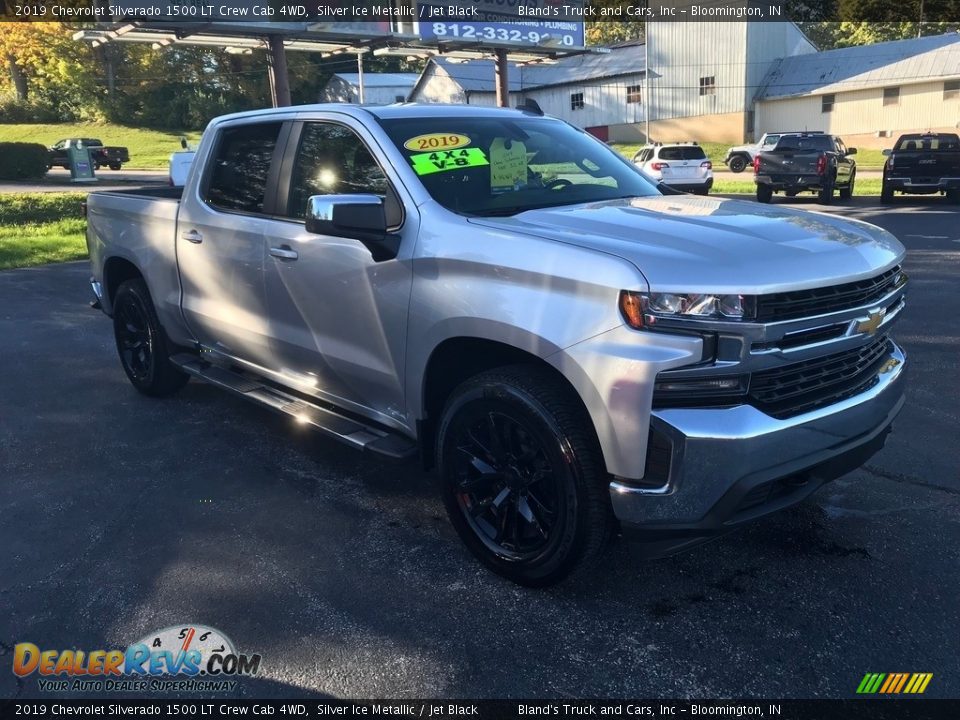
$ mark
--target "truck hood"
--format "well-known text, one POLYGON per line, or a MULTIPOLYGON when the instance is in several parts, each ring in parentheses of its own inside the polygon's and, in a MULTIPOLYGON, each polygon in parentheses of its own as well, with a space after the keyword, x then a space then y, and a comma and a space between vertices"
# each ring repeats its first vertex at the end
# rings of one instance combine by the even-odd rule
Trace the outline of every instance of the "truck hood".
POLYGON ((475 218, 470 221, 493 228, 537 236, 619 256, 637 266, 653 291, 764 294, 844 283, 871 277, 902 262, 906 250, 891 233, 867 223, 819 213, 760 205, 755 202, 679 195, 629 199, 527 211, 507 218, 475 218))

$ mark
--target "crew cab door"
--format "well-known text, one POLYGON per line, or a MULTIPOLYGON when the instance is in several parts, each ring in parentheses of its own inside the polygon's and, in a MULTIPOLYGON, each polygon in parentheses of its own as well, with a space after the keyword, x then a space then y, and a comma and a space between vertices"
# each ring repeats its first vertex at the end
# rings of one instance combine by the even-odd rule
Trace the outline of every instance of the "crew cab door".
POLYGON ((293 124, 281 172, 276 215, 266 250, 265 283, 275 364, 288 385, 389 425, 406 426, 403 380, 408 308, 412 279, 409 257, 416 239, 417 221, 415 210, 404 210, 403 189, 384 162, 377 161, 376 141, 364 127, 343 115, 337 120, 310 120, 293 124), (375 262, 369 249, 358 240, 306 232, 304 220, 309 196, 326 195, 372 194, 384 197, 388 223, 401 237, 399 256, 375 262))
POLYGON ((276 121, 227 125, 220 128, 209 155, 202 159, 205 176, 189 183, 181 203, 177 225, 176 248, 182 291, 181 306, 185 321, 195 337, 206 349, 268 368, 271 361, 271 329, 267 311, 263 279, 265 244, 273 223, 268 216, 275 201, 276 175, 288 126, 276 121))

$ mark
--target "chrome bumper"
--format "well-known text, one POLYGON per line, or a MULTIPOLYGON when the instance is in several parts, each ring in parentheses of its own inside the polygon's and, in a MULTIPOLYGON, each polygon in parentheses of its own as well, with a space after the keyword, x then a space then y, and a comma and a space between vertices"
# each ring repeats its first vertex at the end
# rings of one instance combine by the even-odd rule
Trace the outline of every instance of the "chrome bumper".
POLYGON ((646 488, 624 482, 612 482, 609 489, 614 511, 624 527, 653 531, 670 531, 705 536, 721 532, 746 521, 800 501, 824 483, 858 467, 883 444, 888 429, 904 404, 905 354, 893 343, 890 356, 877 378, 877 382, 866 391, 835 404, 788 419, 775 419, 749 405, 712 409, 668 409, 653 411, 654 425, 672 441, 671 463, 667 483, 661 488, 646 488), (768 499, 755 503, 769 487, 768 499), (776 482, 784 485, 773 492, 776 482))

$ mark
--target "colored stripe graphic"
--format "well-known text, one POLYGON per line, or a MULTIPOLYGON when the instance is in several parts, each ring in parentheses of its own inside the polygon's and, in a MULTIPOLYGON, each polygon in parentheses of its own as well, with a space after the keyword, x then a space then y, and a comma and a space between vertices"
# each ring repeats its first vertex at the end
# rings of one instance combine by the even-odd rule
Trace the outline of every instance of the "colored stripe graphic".
POLYGON ((908 677, 908 673, 901 673, 900 679, 895 689, 893 689, 893 692, 900 693, 903 687, 906 682, 908 677))
POLYGON ((866 673, 856 690, 856 694, 901 694, 923 694, 933 677, 933 673, 866 673))

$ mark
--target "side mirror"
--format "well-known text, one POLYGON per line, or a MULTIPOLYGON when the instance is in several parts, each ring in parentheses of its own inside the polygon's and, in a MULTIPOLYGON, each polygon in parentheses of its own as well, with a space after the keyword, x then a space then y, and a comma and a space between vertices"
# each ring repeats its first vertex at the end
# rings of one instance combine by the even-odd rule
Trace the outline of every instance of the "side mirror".
POLYGON ((851 148, 847 148, 847 156, 854 155, 858 154, 857 153, 857 148, 853 147, 851 148))
POLYGON ((892 154, 892 150, 890 149, 883 149, 881 153, 883 156, 887 156, 888 157, 892 154))
POLYGON ((399 247, 399 236, 388 233, 383 199, 378 196, 370 194, 359 194, 355 195, 316 195, 308 198, 305 218, 306 230, 310 233, 355 239, 364 244, 370 251, 375 261, 387 260, 396 257, 399 247))

